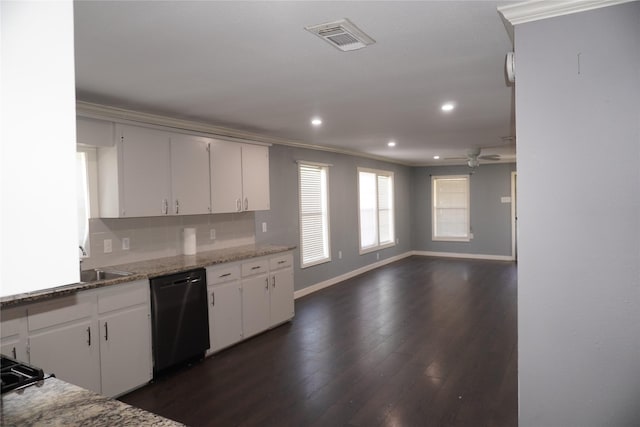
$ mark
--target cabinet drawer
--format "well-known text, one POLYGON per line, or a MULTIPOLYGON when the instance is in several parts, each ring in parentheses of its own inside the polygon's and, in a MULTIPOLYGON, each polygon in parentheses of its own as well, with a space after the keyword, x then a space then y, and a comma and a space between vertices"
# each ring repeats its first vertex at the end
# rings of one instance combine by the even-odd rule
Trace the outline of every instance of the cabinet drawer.
POLYGON ((245 277, 265 273, 267 273, 269 264, 267 259, 260 259, 262 260, 257 260, 243 263, 241 269, 242 267, 242 277, 245 277))
POLYGON ((207 268, 207 284, 212 285, 224 283, 240 279, 240 265, 233 265, 229 266, 213 267, 207 268))
POLYGON ((28 308, 28 313, 27 322, 29 331, 41 329, 85 318, 92 317, 95 307, 95 301, 92 305, 91 301, 81 299, 76 296, 69 296, 42 303, 38 303, 28 308))
POLYGON ((270 270, 274 270, 291 267, 293 263, 293 258, 292 254, 286 254, 280 256, 274 257, 270 259, 270 270))
POLYGON ((116 285, 101 291, 98 295, 98 312, 99 314, 137 305, 146 304, 150 299, 150 293, 149 282, 145 280, 121 285, 116 285))

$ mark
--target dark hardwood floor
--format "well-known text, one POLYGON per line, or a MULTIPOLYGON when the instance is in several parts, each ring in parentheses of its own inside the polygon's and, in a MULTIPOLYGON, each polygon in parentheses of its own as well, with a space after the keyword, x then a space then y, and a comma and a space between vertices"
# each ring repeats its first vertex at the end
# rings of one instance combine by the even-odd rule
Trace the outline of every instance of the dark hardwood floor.
POLYGON ((122 401, 192 426, 517 426, 517 360, 516 265, 508 262, 410 257, 296 300, 296 316, 293 321, 219 353, 191 367, 186 368, 122 397, 122 401))

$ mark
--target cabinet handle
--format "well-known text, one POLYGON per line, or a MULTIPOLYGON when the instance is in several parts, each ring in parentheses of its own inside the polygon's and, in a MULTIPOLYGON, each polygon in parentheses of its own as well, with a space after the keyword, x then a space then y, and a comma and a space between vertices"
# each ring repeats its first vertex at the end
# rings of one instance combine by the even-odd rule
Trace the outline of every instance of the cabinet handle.
POLYGON ((265 278, 266 284, 265 289, 267 289, 268 291, 269 287, 269 279, 267 278, 265 278))
POLYGON ((287 262, 284 260, 280 260, 282 261, 278 261, 278 264, 283 264, 287 262))
POLYGON ((213 291, 212 294, 212 306, 215 306, 215 291, 213 291))
POLYGON ((87 342, 88 346, 91 346, 91 331, 90 327, 87 327, 88 338, 87 342))
POLYGON ((16 348, 15 346, 12 348, 12 352, 13 358, 17 360, 17 355, 16 348))
POLYGON ((227 277, 231 275, 231 273, 227 273, 220 275, 219 278, 227 277))
POLYGON ((252 270, 256 270, 261 268, 261 266, 256 266, 252 267, 252 270))
POLYGON ((274 276, 272 276, 272 287, 275 288, 276 284, 276 277, 274 276))
POLYGON ((162 208, 162 213, 164 214, 168 214, 168 201, 167 199, 163 199, 162 208))
POLYGON ((108 322, 105 322, 105 341, 108 341, 108 322))
POLYGON ((175 204, 175 213, 178 214, 179 214, 179 200, 176 199, 175 204))
POLYGON ((244 210, 247 211, 249 206, 248 197, 245 197, 244 202, 244 210))
POLYGON ((241 199, 236 199, 236 209, 238 212, 242 211, 241 199))

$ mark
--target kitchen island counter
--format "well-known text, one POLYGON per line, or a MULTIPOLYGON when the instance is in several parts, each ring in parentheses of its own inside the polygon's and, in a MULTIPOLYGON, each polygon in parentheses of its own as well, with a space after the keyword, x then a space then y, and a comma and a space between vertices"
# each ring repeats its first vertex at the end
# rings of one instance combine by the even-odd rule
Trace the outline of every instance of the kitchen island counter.
POLYGON ((128 425, 135 426, 150 425, 164 427, 184 425, 179 423, 124 403, 95 393, 55 378, 48 378, 33 385, 6 393, 1 396, 0 411, 0 426, 33 426, 37 425, 58 426, 72 425, 93 426, 119 426, 128 425))

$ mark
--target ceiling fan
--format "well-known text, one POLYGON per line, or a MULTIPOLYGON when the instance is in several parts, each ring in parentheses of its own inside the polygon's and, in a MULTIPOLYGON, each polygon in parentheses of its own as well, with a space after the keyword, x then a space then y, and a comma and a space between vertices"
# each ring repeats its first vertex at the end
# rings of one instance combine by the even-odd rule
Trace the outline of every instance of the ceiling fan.
POLYGON ((499 154, 495 154, 481 155, 481 148, 477 147, 469 150, 466 157, 449 157, 444 160, 466 160, 469 167, 474 168, 478 168, 480 160, 489 161, 499 161, 501 158, 499 154))

